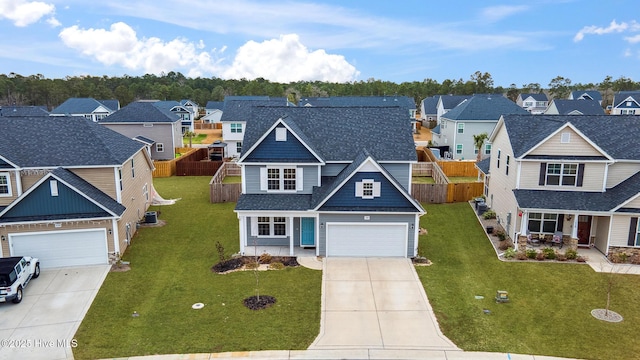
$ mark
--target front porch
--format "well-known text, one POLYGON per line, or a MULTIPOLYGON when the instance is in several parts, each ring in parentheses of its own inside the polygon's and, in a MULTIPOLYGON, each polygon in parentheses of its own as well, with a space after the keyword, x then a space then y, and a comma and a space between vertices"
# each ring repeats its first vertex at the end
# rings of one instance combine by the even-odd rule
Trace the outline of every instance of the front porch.
POLYGON ((267 253, 273 256, 284 256, 307 257, 316 257, 316 248, 309 248, 293 247, 293 254, 291 254, 289 246, 246 246, 244 250, 244 256, 259 256, 262 254, 267 253))
POLYGON ((594 247, 601 251, 606 252, 607 248, 607 239, 610 221, 609 216, 600 216, 577 213, 563 213, 539 212, 535 210, 523 210, 519 210, 520 224, 516 245, 518 249, 524 249, 528 246, 545 245, 573 249, 594 247))

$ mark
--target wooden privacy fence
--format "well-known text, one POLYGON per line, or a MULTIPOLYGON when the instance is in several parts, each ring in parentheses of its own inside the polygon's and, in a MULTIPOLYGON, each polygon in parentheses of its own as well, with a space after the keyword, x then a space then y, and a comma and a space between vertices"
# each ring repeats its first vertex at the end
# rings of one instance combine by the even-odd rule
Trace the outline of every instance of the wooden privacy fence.
POLYGON ((445 174, 449 177, 474 177, 478 175, 478 171, 475 165, 475 161, 438 161, 437 163, 445 174))
POLYGON ((212 178, 209 184, 210 186, 210 203, 233 202, 237 202, 238 199, 242 191, 241 183, 230 183, 224 184, 223 181, 226 176, 241 176, 241 167, 234 163, 226 162, 223 164, 212 178))
POLYGON ((411 184, 412 195, 417 201, 427 203, 442 203, 465 202, 480 196, 483 194, 484 184, 480 182, 474 182, 472 183, 459 183, 437 184, 421 184, 415 183, 411 184))
POLYGON ((181 154, 180 157, 169 160, 154 160, 154 165, 155 169, 152 174, 153 177, 168 177, 176 175, 176 164, 178 160, 187 155, 199 149, 192 148, 182 148, 175 148, 175 154, 181 154))
POLYGON ((181 156, 176 163, 176 176, 213 176, 222 165, 223 161, 209 161, 209 152, 207 148, 199 148, 193 152, 185 156, 181 156))

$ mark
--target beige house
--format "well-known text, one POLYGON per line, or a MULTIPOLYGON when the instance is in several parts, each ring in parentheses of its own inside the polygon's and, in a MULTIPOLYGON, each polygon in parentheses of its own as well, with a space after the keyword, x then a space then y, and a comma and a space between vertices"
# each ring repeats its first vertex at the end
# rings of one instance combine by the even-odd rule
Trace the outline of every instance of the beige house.
POLYGON ((520 249, 527 245, 527 237, 549 240, 554 236, 560 236, 564 246, 575 247, 579 246, 594 247, 606 255, 613 252, 640 253, 640 231, 638 227, 640 214, 640 147, 635 145, 640 134, 640 118, 629 116, 536 115, 506 115, 501 118, 489 140, 493 146, 488 170, 484 169, 487 188, 487 204, 496 212, 500 223, 520 249))
POLYGON ((4 135, 0 145, 0 257, 27 255, 38 257, 43 268, 51 267, 100 264, 107 264, 125 251, 135 233, 139 221, 144 218, 153 194, 152 177, 153 164, 143 144, 81 117, 54 117, 37 120, 17 117, 0 121, 0 133, 4 135))

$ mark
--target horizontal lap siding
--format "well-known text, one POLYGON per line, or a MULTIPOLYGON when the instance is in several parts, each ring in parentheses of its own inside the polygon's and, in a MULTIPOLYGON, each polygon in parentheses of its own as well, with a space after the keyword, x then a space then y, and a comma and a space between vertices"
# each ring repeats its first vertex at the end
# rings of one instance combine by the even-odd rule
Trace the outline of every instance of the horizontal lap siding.
POLYGON ((607 175, 607 188, 611 188, 617 185, 636 173, 640 170, 640 164, 634 163, 622 163, 618 162, 610 166, 607 175))
MULTIPOLYGON (((539 182, 541 171, 541 162, 552 163, 560 163, 560 160, 549 160, 547 161, 534 162, 524 161, 522 163, 519 189, 538 189, 551 190, 574 191, 602 191, 605 170, 607 165, 603 163, 584 163, 584 167, 583 186, 579 187, 575 186, 540 186, 539 182)), ((561 161, 564 163, 581 163, 578 161, 561 161)))
POLYGON ((631 216, 621 215, 613 216, 611 224, 611 229, 610 246, 627 246, 631 216))
POLYGON ((585 140, 577 133, 570 129, 566 128, 553 136, 530 153, 532 155, 562 155, 585 156, 604 156, 600 152, 585 140), (570 143, 564 143, 561 142, 562 133, 570 133, 570 143))

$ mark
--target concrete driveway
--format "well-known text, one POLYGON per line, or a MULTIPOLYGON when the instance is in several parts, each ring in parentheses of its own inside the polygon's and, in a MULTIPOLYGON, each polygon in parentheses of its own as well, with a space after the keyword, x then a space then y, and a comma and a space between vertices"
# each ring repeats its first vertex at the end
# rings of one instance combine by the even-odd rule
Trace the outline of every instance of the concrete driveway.
POLYGON ((22 302, 18 304, 8 303, 0 305, 0 359, 72 359, 73 337, 109 271, 110 266, 106 265, 95 266, 43 269, 39 278, 33 279, 25 289, 22 302))
POLYGON ((396 349, 437 350, 461 350, 441 333, 423 287, 410 260, 399 258, 325 258, 323 273, 321 328, 319 335, 308 349, 313 350, 344 349, 396 349))

